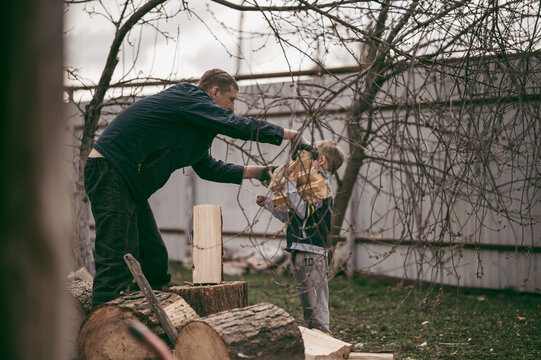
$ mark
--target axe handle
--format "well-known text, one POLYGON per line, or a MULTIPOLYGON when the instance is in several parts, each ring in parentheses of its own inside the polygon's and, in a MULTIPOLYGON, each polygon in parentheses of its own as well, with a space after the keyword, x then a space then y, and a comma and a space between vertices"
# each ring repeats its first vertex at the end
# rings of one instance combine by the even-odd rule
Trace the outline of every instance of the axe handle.
POLYGON ((153 310, 157 316, 172 345, 175 344, 178 333, 176 329, 172 324, 168 316, 160 305, 160 303, 143 273, 139 262, 134 258, 132 254, 128 253, 124 255, 124 259, 128 267, 139 287, 149 302, 153 310))

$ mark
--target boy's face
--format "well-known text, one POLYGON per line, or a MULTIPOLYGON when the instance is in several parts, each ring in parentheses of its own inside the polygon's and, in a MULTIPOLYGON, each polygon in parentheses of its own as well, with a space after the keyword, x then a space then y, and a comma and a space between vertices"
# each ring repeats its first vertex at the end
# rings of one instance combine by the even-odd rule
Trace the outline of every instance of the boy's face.
POLYGON ((329 165, 325 156, 324 155, 320 155, 315 163, 316 169, 319 170, 329 171, 329 165))

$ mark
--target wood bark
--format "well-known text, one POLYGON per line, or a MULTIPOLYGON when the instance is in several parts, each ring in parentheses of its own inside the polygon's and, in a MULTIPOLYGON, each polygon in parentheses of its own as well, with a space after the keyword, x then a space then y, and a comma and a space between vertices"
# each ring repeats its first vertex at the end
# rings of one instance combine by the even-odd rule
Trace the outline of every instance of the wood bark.
POLYGON ((222 311, 245 307, 248 305, 248 290, 246 281, 233 281, 231 282, 226 282, 216 285, 197 286, 193 285, 176 286, 169 288, 169 291, 179 295, 193 308, 198 315, 202 317, 222 311))
POLYGON ((68 331, 67 332, 67 346, 64 358, 67 359, 74 359, 76 354, 77 339, 77 335, 83 322, 92 310, 92 283, 84 280, 73 279, 67 283, 68 302, 65 311, 68 331))
POLYGON ((124 259, 137 284, 146 298, 168 337, 171 343, 173 344, 178 334, 176 329, 171 322, 168 316, 163 309, 158 298, 156 296, 148 281, 144 275, 139 262, 134 258, 132 254, 129 253, 124 255, 124 259))
POLYGON ((277 306, 266 303, 261 303, 256 305, 215 314, 188 323, 179 333, 175 347, 175 355, 182 360, 196 359, 201 360, 238 360, 242 359, 277 360, 287 359, 291 360, 304 359, 304 348, 301 334, 294 318, 277 306))
MULTIPOLYGON (((138 342, 129 334, 128 327, 129 322, 135 319, 139 321, 167 342, 167 337, 165 333, 145 296, 140 290, 121 297, 97 307, 88 317, 83 324, 79 333, 77 344, 79 359, 142 359, 155 358, 155 354, 142 344, 138 342)), ((179 296, 172 293, 155 291, 156 295, 166 313, 177 330, 190 321, 199 317, 194 310, 179 296)))

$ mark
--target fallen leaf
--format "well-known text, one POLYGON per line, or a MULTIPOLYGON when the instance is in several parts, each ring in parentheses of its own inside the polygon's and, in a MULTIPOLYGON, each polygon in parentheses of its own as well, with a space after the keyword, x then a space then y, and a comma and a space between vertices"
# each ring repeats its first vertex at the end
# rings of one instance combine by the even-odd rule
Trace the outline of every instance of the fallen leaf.
POLYGON ((502 326, 503 325, 503 321, 502 320, 498 320, 497 322, 499 326, 502 326))

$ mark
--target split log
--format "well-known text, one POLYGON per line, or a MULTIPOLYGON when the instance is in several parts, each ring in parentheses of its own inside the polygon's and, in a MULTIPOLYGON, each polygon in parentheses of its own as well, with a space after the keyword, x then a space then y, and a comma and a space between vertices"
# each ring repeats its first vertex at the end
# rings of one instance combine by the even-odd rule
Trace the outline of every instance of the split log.
POLYGON ((350 353, 348 360, 394 360, 394 355, 391 353, 350 353))
POLYGON ((202 317, 222 311, 245 307, 248 305, 248 290, 246 281, 234 281, 230 282, 226 282, 216 285, 210 285, 202 286, 192 285, 176 286, 170 287, 168 291, 180 295, 195 311, 198 315, 202 317))
POLYGON ((305 360, 347 360, 352 348, 352 344, 346 343, 320 331, 314 330, 299 326, 303 338, 305 350, 305 360))
MULTIPOLYGON (((131 320, 138 320, 167 342, 167 337, 148 301, 140 290, 121 297, 95 308, 83 324, 79 333, 77 344, 79 359, 149 359, 153 359, 156 355, 129 334, 128 325, 131 320)), ((155 291, 156 295, 174 327, 178 330, 191 320, 198 318, 194 310, 177 294, 155 291)))
POLYGON ((282 309, 266 302, 251 306, 218 313, 190 322, 180 330, 175 346, 175 354, 179 359, 186 360, 194 359, 203 360, 243 360, 247 359, 274 360, 304 360, 304 348, 300 331, 293 318, 282 309))
POLYGON ((288 180, 289 174, 298 173, 297 182, 298 191, 301 197, 310 204, 312 204, 332 196, 332 191, 325 181, 324 177, 320 172, 316 170, 312 163, 313 161, 311 154, 308 151, 302 150, 296 160, 283 165, 277 168, 273 173, 269 184, 269 188, 274 194, 272 198, 273 203, 280 209, 285 210, 291 208, 284 190, 284 187, 288 180))
POLYGON ((193 269, 192 275, 193 277, 193 283, 200 284, 219 284, 222 280, 222 226, 221 207, 213 205, 198 205, 193 207, 193 245, 192 249, 193 269))

